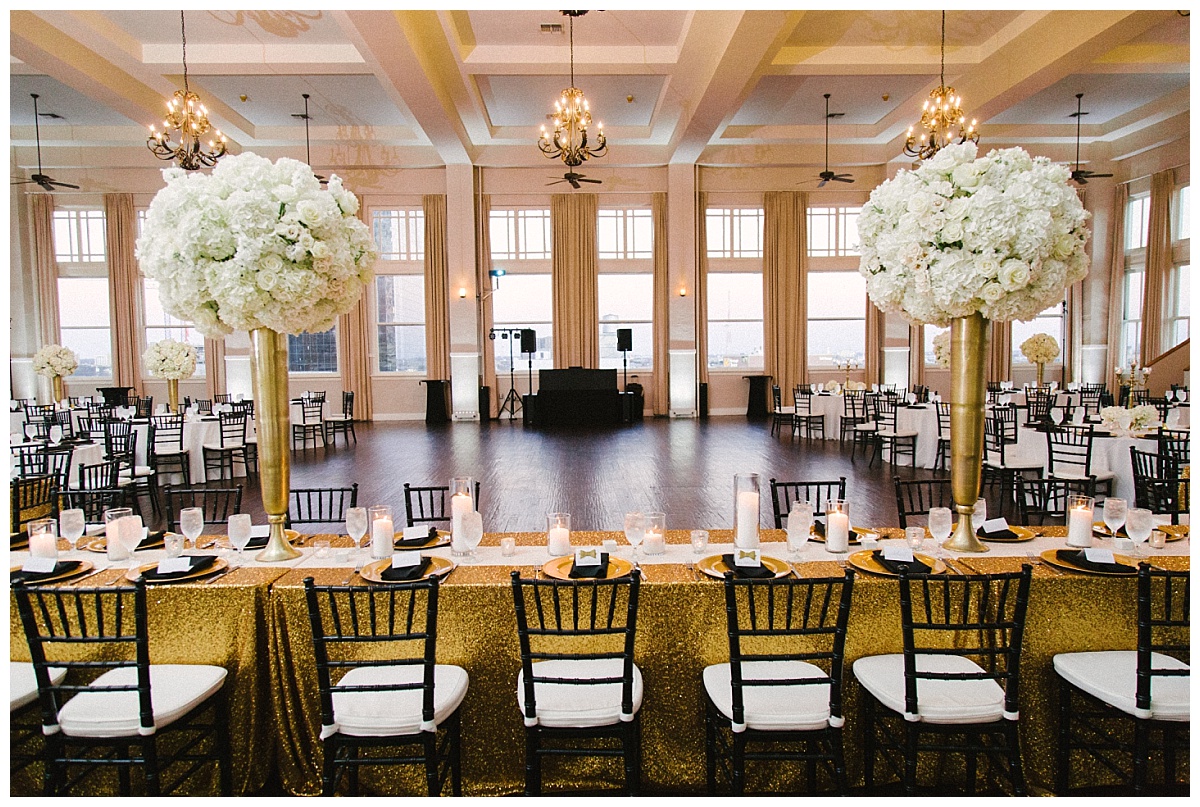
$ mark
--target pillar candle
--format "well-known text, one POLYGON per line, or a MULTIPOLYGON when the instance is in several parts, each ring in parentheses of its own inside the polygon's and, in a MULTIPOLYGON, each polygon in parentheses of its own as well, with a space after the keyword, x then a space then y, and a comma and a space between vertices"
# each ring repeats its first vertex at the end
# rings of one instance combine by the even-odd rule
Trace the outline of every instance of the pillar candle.
POLYGON ((736 525, 735 544, 741 548, 754 548, 759 545, 758 532, 760 497, 758 493, 751 491, 743 491, 738 493, 736 503, 736 525))
POLYGON ((646 554, 655 555, 665 553, 665 538, 662 532, 655 530, 649 530, 645 533, 644 544, 646 554))
POLYGON ((394 546, 394 528, 393 521, 389 518, 375 519, 372 525, 372 539, 371 544, 373 558, 380 559, 392 557, 394 546))
POLYGON ((1071 508, 1069 513, 1067 545, 1075 547, 1085 548, 1092 546, 1093 510, 1081 507, 1071 508))
POLYGON ((849 521, 848 515, 834 512, 827 514, 826 537, 826 551, 838 553, 848 551, 849 521))
POLYGON ((452 544, 455 551, 467 551, 467 545, 462 541, 463 529, 463 517, 473 510, 470 495, 459 493, 452 496, 450 504, 451 514, 451 528, 452 544))
POLYGON ((564 527, 554 527, 548 530, 548 551, 551 556, 562 556, 569 555, 571 551, 570 536, 569 530, 564 527))
POLYGON ((57 559, 57 541, 53 532, 45 532, 47 533, 33 534, 29 536, 29 550, 32 557, 57 559))

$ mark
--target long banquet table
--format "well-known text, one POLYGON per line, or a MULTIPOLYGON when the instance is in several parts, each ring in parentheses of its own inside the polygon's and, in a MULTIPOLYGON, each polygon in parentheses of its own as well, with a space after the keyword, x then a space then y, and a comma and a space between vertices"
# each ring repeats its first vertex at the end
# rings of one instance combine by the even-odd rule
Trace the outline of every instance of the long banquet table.
MULTIPOLYGON (((353 558, 335 549, 329 557, 317 558, 307 536, 301 559, 269 567, 252 561, 213 582, 181 583, 151 588, 151 655, 155 662, 222 664, 231 671, 235 792, 259 792, 273 770, 286 791, 299 795, 318 794, 321 749, 312 642, 303 600, 303 579, 310 575, 323 584, 364 583, 351 575, 353 558)), ((701 676, 704 666, 728 660, 722 586, 686 565, 702 556, 691 553, 687 530, 669 530, 666 554, 642 557, 644 572, 635 657, 646 682, 642 708, 644 792, 698 794, 704 791, 703 698, 701 676)), ((516 533, 517 554, 503 558, 498 547, 502 534, 486 534, 476 564, 461 564, 445 579, 439 601, 438 662, 464 666, 471 680, 462 710, 464 794, 473 795, 520 793, 523 781, 522 722, 517 709, 515 683, 519 660, 509 575, 514 567, 530 577, 548 559, 542 533, 516 533)), ((1135 580, 1060 572, 1039 563, 1034 567, 1021 673, 1022 754, 1033 792, 1045 792, 1053 783, 1056 716, 1051 656, 1063 651, 1134 648, 1135 644, 1135 580)), ((849 669, 856 657, 902 649, 896 580, 860 572, 856 578, 847 642, 846 751, 851 785, 862 784, 862 729, 858 688, 849 669)), ((966 556, 967 572, 1017 571, 1029 553, 1062 546, 1065 528, 1041 528, 1051 536, 1020 544, 993 544, 989 554, 966 556)), ((419 772, 388 768, 363 773, 362 784, 366 792, 423 794, 424 781, 419 772)), ((568 775, 547 764, 547 781, 599 788, 620 778, 614 763, 573 764, 568 775)), ((841 575, 838 560, 811 541, 796 559, 796 570, 807 576, 841 575)), ((1153 564, 1175 569, 1190 569, 1190 539, 1147 551, 1153 564)), ((15 608, 9 614, 12 659, 29 658, 15 608)), ((574 532, 576 547, 618 538, 622 557, 629 552, 619 533, 574 532)), ((763 530, 764 553, 787 558, 781 530, 763 530)), ((794 781, 751 776, 748 789, 793 788, 794 781)), ((714 530, 707 556, 731 547, 731 530, 714 530)), ((86 583, 111 585, 121 579, 125 566, 119 563, 86 583)), ((38 786, 26 773, 13 779, 12 794, 35 793, 38 786)), ((63 552, 62 558, 80 557, 104 565, 103 554, 63 552)), ((28 555, 12 551, 9 563, 19 565, 28 555)), ((162 551, 147 551, 143 563, 161 559, 162 551)), ((335 536, 334 546, 348 546, 349 538, 335 536)), ((899 538, 900 531, 888 528, 883 535, 899 538)), ((448 556, 447 547, 429 553, 448 556)))

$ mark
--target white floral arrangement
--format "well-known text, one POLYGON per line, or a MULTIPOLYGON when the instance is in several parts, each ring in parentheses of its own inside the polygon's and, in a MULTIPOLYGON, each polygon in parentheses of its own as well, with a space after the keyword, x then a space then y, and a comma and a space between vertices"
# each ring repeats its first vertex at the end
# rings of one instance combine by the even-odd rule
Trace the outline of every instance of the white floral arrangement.
POLYGON ((1060 348, 1056 339, 1048 333, 1039 333, 1031 336, 1021 343, 1020 350, 1023 356, 1030 362, 1034 364, 1046 364, 1051 362, 1060 355, 1060 348))
POLYGON ((1102 428, 1115 433, 1129 433, 1144 432, 1159 426, 1159 417, 1158 410, 1152 405, 1140 405, 1131 408, 1117 407, 1103 407, 1099 412, 1102 428))
POLYGON ((979 159, 974 143, 947 146, 912 170, 902 172, 874 189, 857 223, 861 242, 860 273, 865 276, 870 300, 883 311, 898 311, 914 321, 943 326, 955 318, 980 313, 991 321, 1029 320, 1062 299, 1063 290, 1087 275, 1088 260, 1084 247, 1090 233, 1084 224, 1088 216, 1069 181, 1070 170, 1043 157, 1032 157, 1020 148, 996 150, 979 159))
POLYGON ((58 344, 47 344, 38 350, 33 359, 33 370, 39 375, 49 378, 70 376, 77 368, 79 363, 75 353, 70 349, 58 344))
POLYGON ((946 368, 950 367, 950 356, 951 332, 947 330, 942 332, 935 336, 932 343, 935 366, 946 368))
POLYGON ((223 158, 209 175, 172 168, 162 171, 167 184, 152 200, 135 252, 143 275, 158 281, 163 308, 173 316, 193 322, 203 334, 216 338, 238 330, 265 328, 288 334, 326 331, 358 301, 364 287, 373 277, 372 268, 377 254, 369 229, 355 216, 360 203, 334 175, 324 191, 308 165, 285 157, 274 162, 251 153, 223 158))
POLYGON ((195 372, 197 361, 197 354, 194 346, 171 339, 165 339, 150 345, 142 356, 150 375, 159 378, 179 380, 191 378, 195 372))

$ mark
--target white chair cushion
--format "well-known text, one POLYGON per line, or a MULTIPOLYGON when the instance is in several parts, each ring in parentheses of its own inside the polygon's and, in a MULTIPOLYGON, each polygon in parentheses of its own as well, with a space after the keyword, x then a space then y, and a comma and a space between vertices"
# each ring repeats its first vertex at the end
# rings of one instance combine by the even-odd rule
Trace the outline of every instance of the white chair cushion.
POLYGON ((342 414, 333 414, 325 417, 325 421, 347 421, 350 419, 349 416, 342 414))
POLYGON ((204 449, 217 451, 235 449, 240 449, 243 445, 240 443, 229 443, 224 446, 217 444, 206 444, 202 445, 204 449))
MULTIPOLYGON (((557 684, 535 683, 535 701, 538 724, 545 727, 561 727, 580 728, 613 725, 621 720, 622 684, 557 684)), ((623 665, 622 659, 581 660, 571 659, 558 659, 533 663, 537 676, 571 679, 586 679, 608 677, 621 678, 623 665)), ((640 708, 643 695, 643 683, 641 671, 634 664, 632 674, 632 714, 636 714, 640 708)), ((517 678, 517 694, 518 708, 524 711, 524 682, 522 669, 517 678)))
MULTIPOLYGON (((782 686, 743 686, 744 721, 748 728, 767 731, 807 731, 825 728, 829 723, 829 683, 782 686)), ((795 679, 828 677, 820 668, 807 661, 773 661, 743 662, 742 667, 743 679, 795 679)), ((730 663, 707 666, 703 673, 705 689, 719 712, 727 719, 733 721, 733 703, 730 663)))
MULTIPOLYGON (((991 679, 961 681, 949 680, 917 679, 918 717, 921 722, 944 724, 972 724, 998 721, 1003 717, 1003 689, 991 679)), ((900 714, 905 715, 904 659, 902 653, 862 657, 852 664, 855 678, 884 706, 900 714)), ((947 672, 954 673, 983 672, 972 660, 959 656, 939 656, 917 654, 916 669, 922 672, 947 672)))
POLYGON ((902 438, 917 437, 919 432, 913 431, 880 430, 877 434, 881 437, 894 438, 902 438))
POLYGON ((154 457, 175 457, 189 454, 188 449, 183 449, 161 450, 155 449, 153 453, 154 457))
POLYGON ((983 464, 989 468, 1000 470, 1032 470, 1044 468, 1044 464, 1035 461, 1027 462, 1017 462, 1011 461, 1003 464, 992 460, 988 460, 983 464))
MULTIPOLYGON (((1121 711, 1136 717, 1170 721, 1190 722, 1190 705, 1189 698, 1190 676, 1170 677, 1157 677, 1153 679, 1149 714, 1139 711, 1136 706, 1137 651, 1095 651, 1058 654, 1053 657, 1053 665, 1057 674, 1076 687, 1121 711)), ((1187 664, 1164 654, 1152 653, 1152 666, 1156 669, 1190 669, 1187 664)))
MULTIPOLYGON (((155 727, 160 729, 189 713, 220 690, 227 674, 225 668, 208 665, 163 665, 150 665, 151 696, 155 727)), ((139 735, 140 722, 137 691, 109 692, 85 692, 72 697, 59 712, 59 722, 64 734, 71 736, 105 738, 139 735)), ((92 686, 128 685, 137 683, 137 669, 121 668, 108 671, 94 681, 92 686)))
MULTIPOLYGON (((32 662, 10 662, 10 713, 36 700, 38 692, 34 668, 32 662)), ((58 684, 67 676, 67 670, 63 668, 48 668, 51 684, 58 684)))
MULTIPOLYGON (((1051 474, 1051 478, 1057 478, 1075 480, 1083 480, 1088 477, 1082 471, 1064 470, 1060 469, 1051 474)), ((1091 475, 1096 477, 1097 481, 1109 480, 1114 478, 1114 473, 1111 471, 1101 471, 1093 470, 1091 475)))
MULTIPOLYGON (((332 696, 335 722, 340 733, 353 736, 398 736, 418 734, 421 730, 423 693, 421 689, 384 692, 334 692, 332 696)), ((465 669, 452 665, 434 665, 434 723, 439 725, 456 710, 464 698, 468 688, 469 678, 465 669)), ((422 682, 424 671, 420 665, 353 668, 338 682, 338 686, 388 685, 422 682)))
POLYGON ((856 431, 877 431, 877 424, 873 423, 862 423, 864 424, 859 424, 854 427, 856 431))

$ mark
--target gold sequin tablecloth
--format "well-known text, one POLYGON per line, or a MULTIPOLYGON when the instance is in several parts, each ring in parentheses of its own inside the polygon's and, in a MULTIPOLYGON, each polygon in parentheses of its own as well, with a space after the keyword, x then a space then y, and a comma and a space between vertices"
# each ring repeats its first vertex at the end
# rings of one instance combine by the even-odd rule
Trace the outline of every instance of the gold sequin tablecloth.
MULTIPOLYGON (((267 613, 271 582, 284 571, 276 568, 246 568, 233 571, 211 582, 181 583, 148 587, 149 651, 153 663, 186 663, 219 665, 228 669, 234 793, 255 793, 263 788, 273 764, 276 730, 264 661, 268 656, 267 613)), ((29 652, 15 602, 10 593, 10 655, 13 660, 29 660, 29 652)), ((11 795, 41 794, 41 765, 23 770, 10 784, 11 795)), ((81 791, 93 795, 117 793, 115 775, 93 777, 81 791)), ((113 568, 83 582, 84 587, 119 585, 125 570, 113 568)), ((216 776, 200 775, 194 779, 187 792, 217 794, 216 776)))

